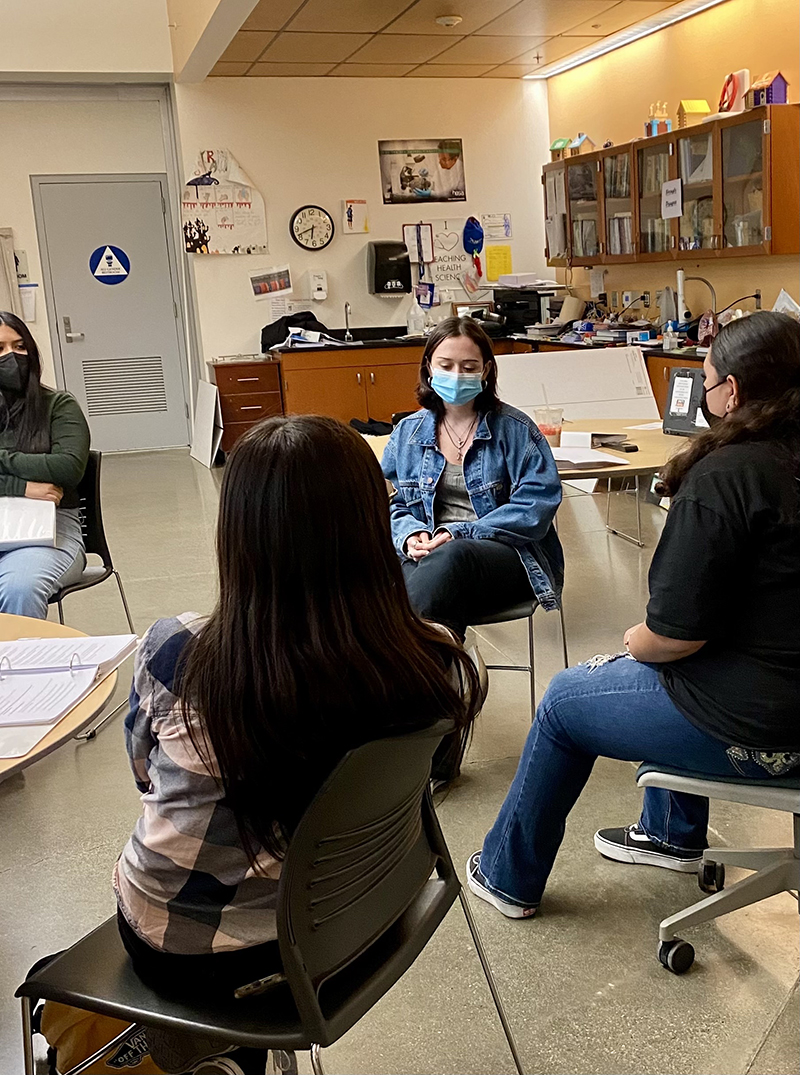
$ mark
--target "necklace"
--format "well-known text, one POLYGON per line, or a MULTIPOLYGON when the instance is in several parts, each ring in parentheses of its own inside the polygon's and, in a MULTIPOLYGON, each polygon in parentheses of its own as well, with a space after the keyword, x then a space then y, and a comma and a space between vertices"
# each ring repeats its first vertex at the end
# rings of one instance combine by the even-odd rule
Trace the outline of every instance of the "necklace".
POLYGON ((457 452, 457 461, 461 462, 463 458, 463 449, 477 425, 478 419, 477 413, 471 423, 464 436, 459 439, 443 415, 442 420, 442 424, 448 437, 455 448, 457 452))

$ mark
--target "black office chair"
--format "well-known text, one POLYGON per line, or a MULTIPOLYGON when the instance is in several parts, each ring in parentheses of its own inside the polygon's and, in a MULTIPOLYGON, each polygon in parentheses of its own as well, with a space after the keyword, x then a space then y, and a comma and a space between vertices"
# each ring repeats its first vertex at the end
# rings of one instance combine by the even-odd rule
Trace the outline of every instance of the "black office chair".
POLYGON ((100 478, 102 456, 100 452, 92 450, 89 455, 85 472, 78 487, 80 520, 86 555, 94 554, 100 557, 102 565, 86 565, 80 579, 74 583, 56 590, 49 598, 49 604, 57 604, 60 624, 64 623, 62 602, 66 596, 99 584, 113 575, 116 580, 130 631, 136 633, 119 572, 114 567, 104 528, 102 513, 100 478))
MULTIPOLYGON (((34 1000, 48 999, 125 1020, 130 1026, 91 1060, 99 1059, 139 1026, 151 1026, 220 1039, 234 1045, 261 1049, 310 1050, 314 1073, 322 1073, 319 1049, 337 1042, 397 982, 422 951, 456 899, 460 901, 519 1075, 523 1069, 485 952, 433 808, 429 790, 430 758, 453 723, 444 720, 427 730, 365 744, 347 753, 307 809, 293 836, 282 868, 277 901, 278 940, 283 967, 262 995, 214 1003, 159 993, 143 984, 134 973, 113 917, 28 979, 15 993, 22 999, 25 1075, 34 1075, 31 1017, 34 1000)), ((77 1075, 82 1065, 62 1075, 77 1075)))

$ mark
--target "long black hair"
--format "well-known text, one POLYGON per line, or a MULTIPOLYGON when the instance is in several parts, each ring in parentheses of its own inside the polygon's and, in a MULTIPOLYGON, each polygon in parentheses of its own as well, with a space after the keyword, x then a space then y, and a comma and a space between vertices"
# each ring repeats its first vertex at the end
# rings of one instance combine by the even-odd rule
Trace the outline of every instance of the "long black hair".
POLYGON ((23 342, 24 351, 28 358, 28 377, 25 392, 11 403, 0 392, 0 427, 13 428, 16 438, 16 450, 26 453, 48 453, 51 447, 50 430, 46 403, 40 381, 41 375, 41 359, 37 344, 24 321, 11 312, 0 311, 0 322, 16 332, 23 342))
POLYGON ((674 495, 691 467, 711 452, 726 445, 751 440, 773 440, 794 457, 795 464, 800 470, 800 323, 786 314, 764 311, 731 322, 722 328, 711 346, 710 361, 720 380, 734 375, 738 385, 739 405, 722 420, 691 441, 688 447, 671 458, 661 474, 658 490, 663 495, 674 495))
POLYGON ((421 358, 418 383, 416 389, 416 397, 421 406, 431 411, 440 419, 445 413, 444 403, 430 385, 430 360, 437 347, 447 339, 463 336, 471 340, 478 348, 483 358, 485 377, 483 390, 474 401, 475 410, 481 414, 496 409, 500 402, 497 392, 497 371, 491 341, 475 319, 467 316, 461 317, 454 316, 440 321, 429 335, 421 358))
POLYGON ((185 727, 210 770, 213 759, 249 859, 255 867, 259 846, 280 858, 292 831, 311 798, 347 750, 366 741, 429 724, 444 716, 453 718, 465 744, 481 695, 475 667, 449 634, 418 619, 411 609, 391 535, 386 485, 374 453, 357 433, 332 418, 303 415, 268 419, 245 432, 231 452, 222 483, 217 535, 219 600, 211 616, 190 645, 177 685, 185 727))

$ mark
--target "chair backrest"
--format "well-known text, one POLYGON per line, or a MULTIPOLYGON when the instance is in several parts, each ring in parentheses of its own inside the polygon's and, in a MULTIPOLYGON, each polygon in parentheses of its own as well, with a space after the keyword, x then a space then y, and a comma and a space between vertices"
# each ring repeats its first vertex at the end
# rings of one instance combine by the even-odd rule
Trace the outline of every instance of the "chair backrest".
POLYGON ((281 874, 278 897, 278 934, 284 970, 306 1031, 321 1044, 335 1040, 383 995, 412 963, 457 897, 460 886, 431 804, 428 786, 432 755, 453 722, 443 721, 421 731, 367 743, 346 754, 304 814, 292 837, 281 874), (397 937, 391 929, 412 910, 415 924, 410 936, 397 937))
POLYGON ((85 472, 78 486, 79 508, 83 538, 86 552, 99 555, 106 568, 113 569, 113 563, 105 534, 102 513, 100 484, 102 454, 98 451, 90 450, 85 472))

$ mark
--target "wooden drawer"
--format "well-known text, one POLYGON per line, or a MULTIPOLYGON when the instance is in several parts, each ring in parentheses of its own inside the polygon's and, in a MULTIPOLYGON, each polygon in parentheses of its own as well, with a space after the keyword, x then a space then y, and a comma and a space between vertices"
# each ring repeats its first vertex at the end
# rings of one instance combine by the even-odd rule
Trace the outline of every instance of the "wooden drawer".
POLYGON ((214 375, 221 397, 236 395, 280 391, 280 370, 278 364, 241 363, 228 366, 214 366, 214 375))
POLYGON ((221 451, 229 452, 242 434, 256 424, 258 420, 249 422, 242 422, 226 424, 224 428, 220 444, 221 451))
POLYGON ((283 413, 282 401, 280 391, 273 392, 249 393, 221 397, 221 406, 223 422, 226 427, 230 423, 246 422, 251 423, 273 415, 279 415, 283 413))

